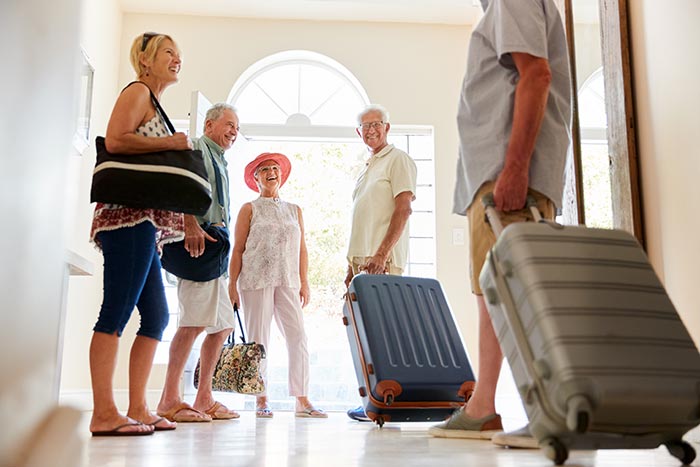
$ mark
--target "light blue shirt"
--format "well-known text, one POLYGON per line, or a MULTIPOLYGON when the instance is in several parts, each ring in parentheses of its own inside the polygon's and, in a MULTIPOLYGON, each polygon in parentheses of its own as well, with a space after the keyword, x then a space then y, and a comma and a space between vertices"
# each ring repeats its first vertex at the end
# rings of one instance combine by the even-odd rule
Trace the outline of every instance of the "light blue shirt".
POLYGON ((548 59, 552 79, 544 117, 531 160, 529 186, 545 195, 560 207, 562 203, 564 173, 570 140, 571 110, 571 85, 566 37, 559 12, 552 0, 482 0, 485 14, 475 27, 470 40, 467 70, 464 80, 457 118, 460 142, 453 212, 464 216, 476 193, 483 183, 494 180, 502 170, 512 128, 515 89, 520 77, 510 54, 516 52, 548 59))

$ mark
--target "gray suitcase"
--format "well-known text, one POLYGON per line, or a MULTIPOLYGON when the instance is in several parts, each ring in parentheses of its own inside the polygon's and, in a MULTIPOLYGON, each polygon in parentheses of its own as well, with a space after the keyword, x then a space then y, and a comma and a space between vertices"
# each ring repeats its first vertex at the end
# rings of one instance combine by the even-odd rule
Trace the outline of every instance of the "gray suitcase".
POLYGON ((623 231, 560 225, 543 221, 533 208, 538 222, 511 224, 499 236, 500 222, 493 207, 488 207, 487 216, 498 237, 481 272, 480 282, 496 334, 510 366, 528 416, 530 430, 548 457, 558 465, 566 461, 569 449, 612 449, 655 448, 664 443, 673 456, 688 464, 695 459, 695 450, 681 439, 685 433, 700 423, 700 355, 643 250, 634 237, 623 231))

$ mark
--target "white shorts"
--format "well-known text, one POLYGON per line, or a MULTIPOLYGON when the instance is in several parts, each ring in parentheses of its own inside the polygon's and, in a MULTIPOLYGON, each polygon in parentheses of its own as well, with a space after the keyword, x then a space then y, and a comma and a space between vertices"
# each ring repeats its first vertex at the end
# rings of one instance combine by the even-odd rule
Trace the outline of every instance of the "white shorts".
POLYGON ((179 327, 205 327, 205 331, 209 334, 217 333, 225 329, 230 329, 234 327, 235 323, 234 311, 228 293, 228 282, 226 278, 221 277, 207 282, 199 282, 182 279, 178 279, 177 287, 179 306, 179 327))

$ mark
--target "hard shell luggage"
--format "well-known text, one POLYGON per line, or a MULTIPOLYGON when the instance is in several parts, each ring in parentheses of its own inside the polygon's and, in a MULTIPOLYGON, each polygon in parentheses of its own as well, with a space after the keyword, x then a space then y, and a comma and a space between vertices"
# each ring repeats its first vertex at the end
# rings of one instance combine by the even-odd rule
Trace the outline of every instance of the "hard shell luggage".
MULTIPOLYGON (((564 464, 570 449, 610 449, 655 448, 664 443, 672 455, 689 465, 695 457, 695 450, 681 439, 685 433, 700 423, 700 355, 643 250, 634 237, 623 231, 559 225, 539 219, 539 223, 513 223, 500 234, 481 271, 480 282, 496 334, 510 366, 528 416, 530 432, 556 464, 564 464)), ((496 232, 500 227, 495 210, 487 206, 487 218, 496 232)))
POLYGON ((359 390, 367 416, 380 426, 389 421, 441 421, 466 402, 474 389, 474 376, 464 347, 440 284, 433 279, 383 275, 360 274, 354 277, 349 287, 343 312, 343 322, 346 327, 359 385, 359 390))

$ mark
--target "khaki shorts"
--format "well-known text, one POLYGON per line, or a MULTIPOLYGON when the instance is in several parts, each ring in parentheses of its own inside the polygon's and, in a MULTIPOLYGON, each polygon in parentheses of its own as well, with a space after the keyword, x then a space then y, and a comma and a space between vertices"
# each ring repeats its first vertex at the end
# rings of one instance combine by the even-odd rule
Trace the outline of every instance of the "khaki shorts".
POLYGON ((234 311, 228 293, 228 282, 226 278, 222 277, 206 282, 199 282, 182 279, 178 279, 177 289, 180 313, 178 327, 204 327, 208 335, 227 329, 233 328, 235 323, 234 311))
MULTIPOLYGON (((479 283, 479 275, 484 264, 488 252, 495 243, 495 236, 490 226, 486 220, 485 210, 481 200, 483 195, 492 191, 496 182, 486 182, 478 191, 472 203, 467 211, 467 215, 469 226, 470 252, 470 275, 472 292, 477 295, 483 295, 479 283)), ((543 218, 553 220, 556 212, 553 202, 548 198, 535 190, 529 189, 528 194, 534 197, 543 218)), ((522 210, 505 213, 501 213, 501 220, 504 227, 512 223, 533 221, 531 210, 527 208, 522 210)))
MULTIPOLYGON (((352 261, 351 263, 353 271, 353 275, 357 275, 360 271, 359 268, 367 263, 372 257, 352 257, 352 261)), ((403 269, 396 267, 392 264, 391 260, 388 260, 386 264, 387 272, 388 274, 397 275, 402 275, 403 269)))

